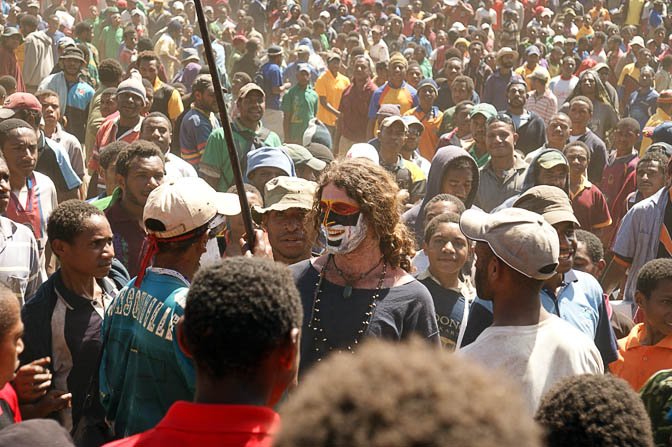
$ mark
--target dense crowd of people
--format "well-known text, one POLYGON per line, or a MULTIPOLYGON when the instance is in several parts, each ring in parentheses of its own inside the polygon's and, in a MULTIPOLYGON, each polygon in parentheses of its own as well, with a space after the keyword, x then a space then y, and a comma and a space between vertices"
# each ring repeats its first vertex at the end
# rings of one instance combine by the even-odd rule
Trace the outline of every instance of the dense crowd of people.
POLYGON ((0 10, 0 446, 284 446, 357 445, 612 446, 672 447, 672 23, 665 0, 203 0, 2 0, 0 10), (243 216, 250 210, 254 235, 243 216))

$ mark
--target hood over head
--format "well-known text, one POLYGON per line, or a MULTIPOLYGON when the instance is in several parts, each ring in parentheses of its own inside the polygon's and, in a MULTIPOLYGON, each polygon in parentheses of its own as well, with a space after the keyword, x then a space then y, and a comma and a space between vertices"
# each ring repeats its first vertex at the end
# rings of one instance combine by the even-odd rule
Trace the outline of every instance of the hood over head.
POLYGON ((473 179, 472 187, 470 192, 464 203, 466 209, 471 208, 476 197, 479 185, 479 172, 477 164, 471 155, 463 149, 457 146, 446 146, 438 149, 431 161, 431 165, 427 180, 427 187, 425 196, 421 204, 415 206, 410 210, 404 214, 404 221, 414 232, 417 241, 421 242, 423 237, 425 224, 423 214, 427 202, 437 195, 441 193, 441 183, 446 169, 454 162, 462 158, 467 159, 472 167, 473 179))
MULTIPOLYGON (((566 158, 562 152, 556 149, 547 148, 540 151, 539 152, 532 161, 527 169, 520 194, 535 186, 539 186, 536 183, 536 178, 537 172, 539 168, 538 161, 540 157, 544 154, 551 152, 556 152, 561 155, 567 165, 570 166, 566 158)), ((569 195, 569 171, 568 169, 565 188, 561 188, 569 195)))

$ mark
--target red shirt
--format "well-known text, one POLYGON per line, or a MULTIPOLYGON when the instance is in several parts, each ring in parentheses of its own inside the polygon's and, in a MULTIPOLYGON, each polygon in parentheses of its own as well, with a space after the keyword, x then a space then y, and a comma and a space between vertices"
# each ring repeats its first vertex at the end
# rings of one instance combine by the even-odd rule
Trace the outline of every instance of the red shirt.
POLYGON ((142 433, 107 444, 106 447, 142 447, 146 446, 177 447, 241 446, 250 447, 270 447, 280 425, 280 417, 271 408, 258 406, 203 404, 179 401, 171 406, 165 416, 154 428, 142 433))
POLYGON ((597 187, 593 185, 586 179, 584 183, 576 194, 570 192, 570 196, 574 213, 582 229, 589 231, 602 228, 609 226, 612 222, 605 197, 597 187))
POLYGON ((22 418, 20 413, 17 395, 12 385, 8 382, 0 390, 0 428, 3 428, 14 423, 22 422, 22 418))
POLYGON ((348 139, 357 142, 363 142, 367 141, 368 110, 370 101, 373 94, 377 89, 376 85, 369 78, 365 84, 356 86, 354 82, 349 85, 343 92, 339 108, 341 115, 339 125, 342 135, 348 139))

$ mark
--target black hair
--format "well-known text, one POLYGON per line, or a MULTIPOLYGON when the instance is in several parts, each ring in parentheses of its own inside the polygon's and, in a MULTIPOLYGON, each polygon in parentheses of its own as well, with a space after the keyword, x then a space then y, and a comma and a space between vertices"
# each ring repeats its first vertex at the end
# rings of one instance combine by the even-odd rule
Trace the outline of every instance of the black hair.
POLYGON ((460 219, 460 215, 456 213, 452 212, 447 212, 439 215, 433 218, 430 222, 426 223, 424 230, 424 240, 427 244, 436 231, 439 226, 444 223, 454 223, 459 225, 460 219))
POLYGON ((672 54, 667 54, 662 58, 661 63, 663 67, 667 67, 669 69, 670 66, 672 66, 672 54))
POLYGON ((101 61, 98 67, 98 73, 100 82, 107 85, 115 85, 119 83, 122 77, 123 73, 123 69, 121 65, 117 60, 108 58, 101 61))
POLYGON ((669 161, 669 156, 665 152, 658 150, 648 150, 639 160, 637 164, 637 169, 643 162, 658 162, 661 170, 667 179, 667 168, 669 161))
MULTIPOLYGON (((469 106, 473 106, 475 105, 473 101, 469 100, 463 100, 456 105, 455 108, 454 116, 456 117, 465 109, 469 106)), ((471 82, 473 83, 473 79, 472 81, 470 77, 471 82)))
POLYGON ((151 82, 148 80, 144 78, 142 78, 142 84, 146 91, 149 89, 153 91, 154 91, 154 88, 151 82))
POLYGON ((2 340, 17 322, 21 320, 21 307, 16 295, 6 284, 0 282, 0 340, 2 340))
POLYGON ((596 31, 593 37, 593 41, 597 39, 601 41, 603 45, 606 43, 607 39, 607 37, 605 33, 601 31, 596 31))
POLYGON ((92 29, 92 25, 87 22, 83 21, 78 23, 75 25, 74 32, 75 36, 78 36, 87 31, 93 30, 92 29))
POLYGON ((125 37, 130 35, 137 34, 137 30, 134 25, 130 25, 125 28, 123 32, 123 36, 125 39, 125 37))
POLYGON ((159 60, 157 54, 153 51, 149 50, 145 50, 138 53, 137 60, 138 68, 142 62, 145 61, 151 62, 152 61, 159 63, 159 60))
POLYGON ((580 95, 578 95, 574 97, 569 101, 569 109, 575 103, 580 101, 588 105, 589 109, 590 112, 593 113, 593 103, 588 97, 580 95))
POLYGON ((117 140, 105 146, 100 153, 99 158, 99 164, 106 170, 111 164, 116 163, 116 161, 120 152, 129 146, 128 142, 121 140, 117 140))
POLYGON ((17 86, 17 82, 15 78, 13 76, 9 75, 5 75, 0 77, 0 86, 3 86, 7 92, 11 91, 16 90, 17 86))
POLYGON ((35 97, 41 102, 42 99, 50 97, 54 97, 58 98, 60 96, 55 91, 47 89, 43 90, 41 90, 35 93, 35 97))
POLYGON ((590 163, 591 155, 591 151, 589 147, 583 142, 578 140, 576 141, 567 143, 564 147, 562 151, 565 156, 567 151, 567 150, 572 147, 581 147, 584 151, 586 154, 587 159, 588 163, 590 163))
POLYGON ((486 122, 486 128, 495 123, 501 122, 509 126, 514 133, 516 132, 516 128, 514 123, 510 116, 503 112, 499 112, 495 115, 490 117, 486 122))
POLYGON ((575 233, 577 241, 585 244, 588 253, 592 262, 596 263, 604 258, 604 250, 603 245, 599 238, 594 234, 590 232, 585 230, 577 229, 575 233))
POLYGON ((427 219, 426 218, 428 209, 435 203, 445 201, 450 203, 454 205, 458 209, 457 213, 461 215, 466 209, 464 203, 457 197, 453 195, 446 193, 441 193, 443 194, 438 194, 426 202, 423 212, 423 218, 427 219))
POLYGON ((658 258, 648 262, 639 270, 637 278, 636 290, 643 294, 648 299, 653 291, 657 288, 660 281, 668 279, 672 279, 672 259, 666 258, 658 258))
POLYGON ((1 85, 0 86, 0 96, 1 98, 5 98, 7 95, 6 89, 1 85))
POLYGON ((541 447, 541 431, 530 417, 520 416, 529 412, 520 394, 508 380, 464 358, 441 351, 416 338, 401 344, 372 339, 364 343, 354 355, 347 353, 334 354, 319 363, 303 377, 301 385, 280 409, 283 424, 275 443, 277 447, 304 446, 472 446, 477 438, 480 447, 541 447))
POLYGON ((605 447, 618 446, 641 447, 653 447, 653 439, 650 420, 639 396, 626 381, 609 375, 599 375, 585 374, 566 377, 555 383, 542 397, 534 419, 547 431, 547 447, 605 447))
POLYGON ((462 82, 466 83, 467 88, 468 92, 473 95, 474 88, 474 84, 473 79, 468 76, 463 75, 459 75, 457 76, 456 76, 451 85, 451 89, 457 82, 462 82))
POLYGON ((14 118, 11 118, 0 122, 0 149, 2 148, 8 139, 11 132, 17 129, 21 128, 25 128, 33 130, 33 127, 28 123, 22 120, 14 118))
POLYGON ((266 357, 273 349, 288 341, 292 329, 302 327, 303 311, 300 296, 288 267, 270 260, 258 258, 232 257, 202 267, 196 275, 188 293, 184 315, 184 330, 188 346, 197 366, 216 378, 231 375, 249 375, 258 370, 266 357))
POLYGON ((117 158, 116 168, 115 173, 127 178, 130 165, 134 158, 148 158, 156 156, 160 158, 165 167, 165 156, 155 143, 143 140, 136 140, 120 152, 117 158))
POLYGON ((35 16, 28 14, 23 14, 19 20, 19 24, 21 28, 34 29, 32 30, 37 29, 38 24, 38 20, 35 16))
POLYGON ((50 244, 57 240, 60 240, 70 244, 81 233, 87 229, 87 220, 92 216, 105 216, 101 210, 91 204, 81 200, 73 199, 63 202, 55 208, 49 217, 47 225, 47 231, 48 239, 50 244))
POLYGON ((154 111, 149 114, 144 118, 142 123, 141 126, 141 132, 144 131, 145 126, 147 119, 152 118, 159 118, 163 119, 167 121, 169 130, 172 132, 172 125, 171 121, 166 115, 161 112, 157 111, 154 111))
POLYGON ((144 37, 139 38, 138 42, 137 47, 138 52, 149 51, 147 50, 152 51, 154 47, 153 43, 151 38, 147 36, 142 36, 144 37))
POLYGON ((639 135, 641 128, 639 122, 633 118, 629 117, 628 117, 620 119, 617 123, 616 126, 617 128, 619 125, 623 125, 629 128, 637 135, 639 135))

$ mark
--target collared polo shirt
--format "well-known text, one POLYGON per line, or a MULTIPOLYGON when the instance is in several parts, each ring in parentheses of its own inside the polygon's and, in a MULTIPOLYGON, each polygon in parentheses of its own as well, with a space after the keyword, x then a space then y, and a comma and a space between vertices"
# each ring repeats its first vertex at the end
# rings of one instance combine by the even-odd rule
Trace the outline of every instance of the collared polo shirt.
POLYGON ((107 447, 138 447, 159 445, 167 447, 213 447, 226 446, 271 447, 274 436, 278 433, 280 426, 280 416, 268 407, 241 405, 206 404, 178 401, 172 405, 166 414, 156 427, 137 435, 108 444, 107 447))
POLYGON ((522 192, 522 188, 528 165, 518 153, 514 153, 514 163, 512 169, 505 171, 501 178, 497 175, 492 167, 492 160, 490 160, 479 170, 480 174, 479 186, 476 199, 476 205, 488 213, 501 204, 507 199, 522 192))
POLYGON ((576 193, 569 192, 570 197, 574 213, 582 229, 589 231, 608 227, 613 222, 609 212, 607 201, 599 188, 591 183, 584 177, 583 182, 576 193))
POLYGON ((483 167, 490 159, 490 154, 486 151, 483 155, 479 157, 476 155, 475 148, 476 143, 477 142, 473 141, 469 143, 464 147, 476 162, 479 169, 483 167))
POLYGON ((651 346, 642 345, 641 341, 645 335, 644 323, 639 323, 633 328, 628 336, 618 341, 618 359, 609 365, 611 370, 614 375, 627 381, 635 391, 639 390, 651 376, 659 371, 672 368, 672 335, 667 336, 655 345, 651 346))
MULTIPOLYGON (((219 182, 217 187, 217 191, 224 192, 234 183, 233 171, 225 139, 223 130, 220 128, 212 132, 207 142, 199 167, 201 173, 214 178, 219 178, 219 182)), ((234 144, 241 164, 241 169, 244 174, 246 170, 247 153, 254 148, 255 140, 258 140, 262 129, 260 122, 256 131, 245 127, 239 120, 235 120, 231 123, 232 127, 234 144)), ((283 145, 278 135, 271 131, 261 143, 265 146, 278 147, 283 145)))
MULTIPOLYGON (((315 91, 319 97, 326 97, 326 100, 334 109, 339 110, 342 95, 345 90, 350 84, 350 80, 345 76, 339 73, 334 77, 330 70, 326 70, 317 80, 315 84, 315 91)), ((320 104, 318 106, 317 118, 328 126, 336 126, 337 117, 320 104)))
POLYGON ((558 291, 551 291, 544 287, 541 291, 541 298, 542 304, 547 311, 558 316, 578 329, 594 342, 601 354, 605 367, 617 358, 616 349, 616 340, 610 324, 602 289, 596 279, 589 274, 571 269, 563 276, 563 283, 558 291))
POLYGON ((118 135, 119 121, 120 117, 118 116, 115 118, 107 120, 102 123, 96 135, 95 145, 92 151, 91 157, 87 166, 90 171, 96 172, 100 166, 99 163, 99 157, 100 153, 105 146, 116 141, 124 141, 130 144, 139 139, 143 118, 139 117, 137 124, 132 128, 127 130, 123 133, 118 135))
POLYGON ((537 96, 536 91, 530 92, 526 101, 525 108, 538 114, 543 119, 545 124, 548 125, 549 121, 557 112, 558 104, 557 99, 553 93, 549 88, 546 88, 542 96, 537 96))
POLYGON ((216 117, 211 113, 209 114, 193 106, 184 116, 181 123, 179 136, 180 142, 181 155, 184 160, 193 166, 198 166, 205 148, 209 136, 215 128, 219 128, 219 123, 216 117))

